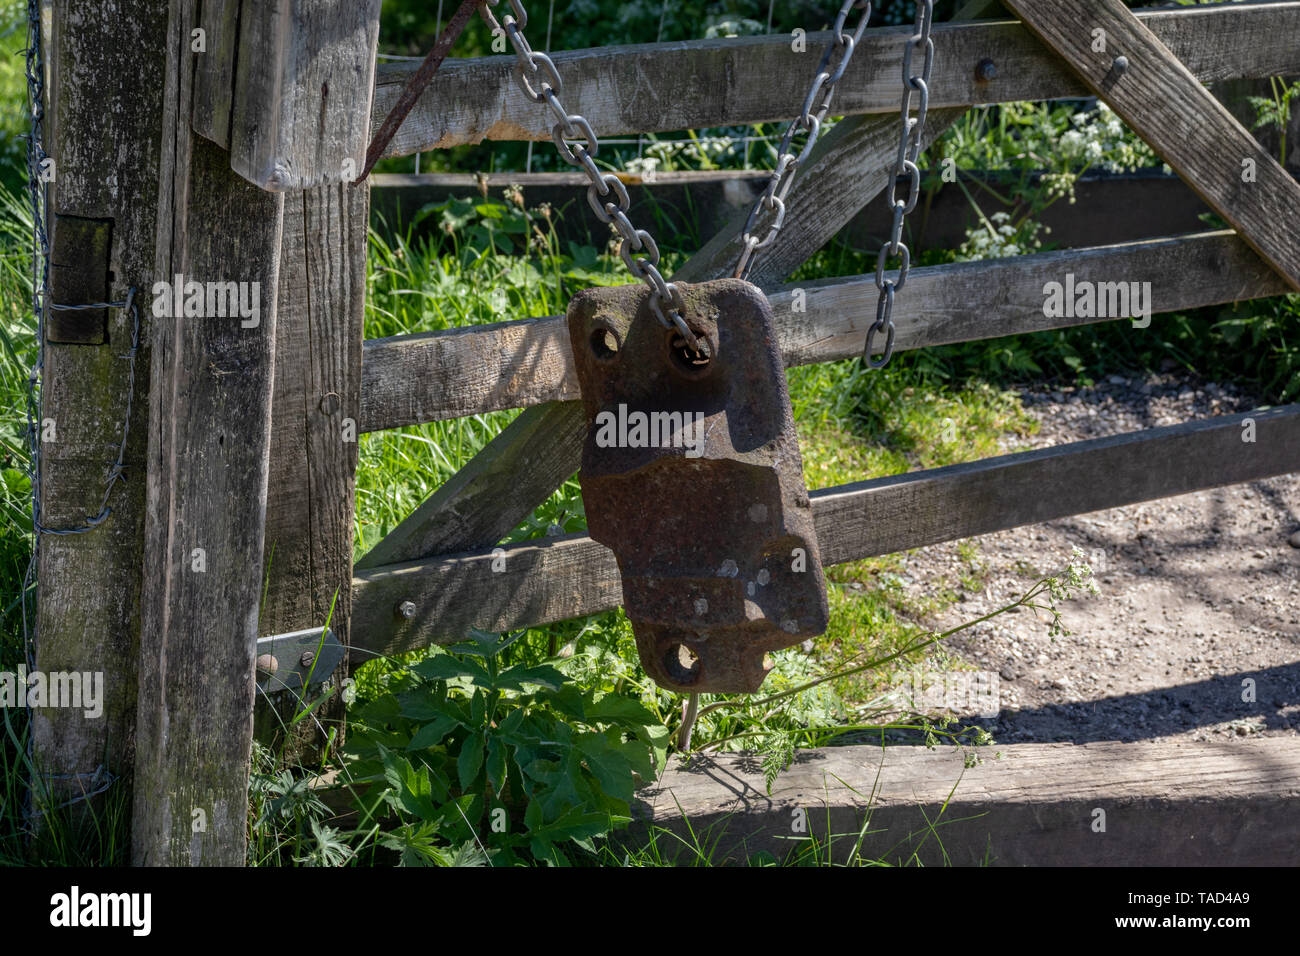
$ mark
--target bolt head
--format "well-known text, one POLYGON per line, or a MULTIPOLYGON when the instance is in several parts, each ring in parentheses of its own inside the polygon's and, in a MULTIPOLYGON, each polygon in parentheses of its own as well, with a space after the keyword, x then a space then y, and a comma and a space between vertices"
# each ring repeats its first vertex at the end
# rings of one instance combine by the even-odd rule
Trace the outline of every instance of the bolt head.
POLYGON ((274 674, 278 669, 278 661, 273 655, 269 654, 258 655, 256 662, 256 667, 258 671, 267 674, 274 674))
POLYGON ((976 76, 978 80, 987 81, 997 77, 998 73, 995 62, 989 58, 985 58, 979 62, 976 68, 976 76))
POLYGON ((303 667, 309 667, 315 662, 315 653, 311 651, 305 651, 300 658, 300 665, 303 667))
POLYGON ((1129 62, 1126 56, 1120 55, 1113 60, 1112 67, 1116 73, 1122 73, 1127 70, 1129 66, 1129 62))
POLYGON ((409 620, 413 618, 416 611, 416 607, 414 603, 408 600, 400 602, 396 610, 398 615, 403 618, 409 620))

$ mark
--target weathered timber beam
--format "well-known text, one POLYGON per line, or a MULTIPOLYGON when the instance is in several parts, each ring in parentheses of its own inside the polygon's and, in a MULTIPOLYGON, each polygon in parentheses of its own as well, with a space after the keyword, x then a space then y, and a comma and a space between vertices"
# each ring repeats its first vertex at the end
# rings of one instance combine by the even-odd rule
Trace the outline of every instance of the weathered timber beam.
MULTIPOLYGON (((913 269, 895 307, 898 351, 1111 320, 1125 316, 1045 316, 1043 286, 1072 274, 1082 283, 1151 282, 1149 306, 1156 314, 1285 293, 1289 288, 1234 232, 1218 231, 1194 235, 913 269)), ((364 354, 360 430, 371 431, 579 397, 563 315, 367 341, 364 354)), ((802 283, 778 289, 770 296, 787 367, 859 356, 867 327, 874 319, 878 292, 871 277, 853 277, 802 283)))
POLYGON ((193 54, 188 40, 197 0, 171 0, 168 19, 168 60, 163 109, 170 124, 154 175, 163 206, 154 243, 156 276, 244 283, 258 310, 249 316, 151 316, 148 328, 151 348, 143 565, 140 601, 140 649, 131 859, 134 865, 241 866, 246 862, 248 786, 253 725, 254 678, 270 437, 278 270, 284 197, 257 188, 231 171, 227 152, 191 132, 193 54))
POLYGON ((198 23, 203 37, 191 37, 189 48, 195 55, 193 130, 230 151, 231 168, 261 188, 276 191, 352 182, 362 170, 369 137, 381 0, 227 0, 223 3, 204 2, 198 23))
MULTIPOLYGON (((564 101, 584 115, 602 136, 789 120, 795 117, 828 34, 809 34, 806 52, 794 53, 789 35, 610 47, 551 54, 566 85, 564 101)), ((961 23, 934 24, 936 53, 930 104, 932 109, 1088 95, 1086 86, 1017 22, 961 23), (991 59, 998 74, 987 81, 977 75, 977 65, 991 59)), ((394 156, 488 140, 547 140, 554 120, 516 93, 511 78, 514 56, 447 60, 385 153, 394 156)), ((1300 2, 1222 4, 1191 9, 1138 11, 1139 19, 1203 81, 1300 73, 1300 51, 1293 39, 1300 31, 1300 2)), ((892 113, 898 109, 903 39, 910 27, 867 30, 835 98, 834 111, 841 114, 892 113)), ((380 67, 376 81, 372 123, 377 129, 413 71, 409 66, 380 67)))
MULTIPOLYGON (((54 430, 40 448, 40 511, 43 525, 54 530, 77 527, 99 514, 106 482, 126 425, 130 432, 124 462, 127 481, 116 482, 108 502, 112 514, 91 532, 77 535, 41 535, 37 543, 36 668, 43 673, 96 673, 103 682, 99 713, 72 707, 42 707, 32 710, 32 757, 44 780, 33 781, 34 811, 80 796, 117 777, 112 799, 129 787, 134 752, 145 498, 143 476, 147 436, 150 286, 156 277, 154 243, 158 221, 157 154, 171 130, 163 115, 167 52, 167 0, 142 0, 125 9, 115 0, 57 0, 47 12, 56 29, 43 35, 48 70, 45 146, 59 173, 49 185, 48 221, 54 242, 53 303, 69 305, 123 299, 134 285, 142 328, 133 386, 125 357, 131 349, 133 325, 127 312, 46 312, 40 419, 54 430), (74 223, 90 229, 91 243, 70 243, 65 230, 74 223), (89 316, 98 317, 91 335, 60 334, 89 316), (118 153, 105 144, 131 144, 118 153), (62 344, 60 338, 100 344, 62 344)), ((76 822, 102 826, 95 818, 103 803, 85 802, 76 822)))
MULTIPOLYGON (((278 295, 274 387, 264 557, 264 591, 258 633, 266 636, 326 625, 346 646, 348 638, 354 526, 355 477, 358 455, 357 433, 366 278, 369 185, 332 184, 286 194, 278 295)), ((255 721, 260 738, 277 752, 284 750, 283 728, 303 706, 298 693, 285 693, 258 708, 255 721)), ((319 743, 315 732, 327 724, 342 726, 343 704, 340 694, 316 709, 313 720, 297 723, 295 731, 319 743)))
MULTIPOLYGON (((1119 0, 1008 0, 1008 4, 1043 43, 1062 57, 1093 91, 1099 95, 1217 212, 1298 292, 1300 281, 1300 185, 1201 83, 1193 71, 1119 0)), ((1293 49, 1300 50, 1295 29, 1285 40, 1293 49)))
MULTIPOLYGON (((1300 470, 1300 404, 1107 437, 908 474, 885 477, 811 493, 823 563, 828 565, 1229 484, 1251 481, 1300 470)), ((497 633, 610 610, 622 601, 619 574, 612 552, 584 535, 507 546, 495 555, 487 550, 359 571, 354 581, 354 661, 462 639, 472 627, 497 633), (416 609, 409 619, 395 615, 394 608, 408 600, 416 609)))

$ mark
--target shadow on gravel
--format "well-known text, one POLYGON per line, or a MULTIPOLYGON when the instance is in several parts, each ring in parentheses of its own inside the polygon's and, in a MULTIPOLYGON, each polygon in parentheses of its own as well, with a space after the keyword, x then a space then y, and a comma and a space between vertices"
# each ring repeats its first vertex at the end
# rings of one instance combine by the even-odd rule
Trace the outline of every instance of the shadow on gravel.
POLYGON ((1053 742, 1130 741, 1183 733, 1196 728, 1209 728, 1232 722, 1242 728, 1231 732, 1247 734, 1271 731, 1292 732, 1300 728, 1300 662, 1220 676, 1192 683, 1081 702, 1053 704, 1002 714, 992 719, 966 718, 963 722, 979 723, 989 729, 999 743, 1028 742, 1053 742))

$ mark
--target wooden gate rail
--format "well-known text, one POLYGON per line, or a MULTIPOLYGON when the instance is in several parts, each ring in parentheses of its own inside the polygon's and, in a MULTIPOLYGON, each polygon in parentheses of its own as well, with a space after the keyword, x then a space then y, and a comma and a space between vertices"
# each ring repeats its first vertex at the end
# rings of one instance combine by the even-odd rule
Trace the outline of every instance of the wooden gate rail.
MULTIPOLYGON (((793 119, 806 91, 809 58, 818 53, 793 53, 789 35, 634 45, 552 53, 570 97, 603 137, 793 119), (698 77, 718 78, 718 82, 701 86, 698 77)), ((1015 101, 1089 96, 1089 90, 1065 64, 1017 22, 935 23, 932 34, 936 49, 930 109, 1015 101), (998 75, 985 81, 976 74, 982 61, 991 59, 998 75)), ((1230 3, 1176 10, 1139 10, 1136 15, 1202 81, 1300 73, 1300 2, 1230 3)), ((552 122, 547 113, 516 94, 510 78, 514 56, 447 60, 384 154, 391 157, 489 140, 549 140, 552 122)), ((911 27, 868 29, 835 99, 834 113, 845 115, 898 112, 902 38, 911 27)), ((378 67, 371 124, 377 129, 413 72, 410 67, 378 67)), ((828 35, 812 34, 806 37, 808 51, 822 50, 828 35)))
MULTIPOLYGON (((1171 312, 1285 293, 1290 289, 1233 231, 1214 231, 1194 235, 913 269, 908 276, 908 296, 900 296, 894 312, 898 328, 895 352, 1112 320, 1127 316, 1045 316, 1043 286, 1073 273, 1077 282, 1150 282, 1150 300, 1156 312, 1171 312)), ((366 432, 580 397, 563 315, 367 340, 363 355, 360 430, 366 432)), ((770 294, 780 345, 788 367, 860 356, 867 326, 874 320, 877 294, 873 279, 865 276, 790 284, 770 294), (795 301, 807 311, 794 312, 795 301)))
MULTIPOLYGON (((1300 470, 1300 404, 1287 406, 1157 428, 824 489, 811 493, 823 563, 828 565, 1300 470)), ((461 640, 474 628, 497 632, 535 626, 612 609, 621 603, 621 584, 613 553, 583 534, 361 570, 353 580, 353 661, 461 640), (396 612, 400 603, 410 601, 415 609, 409 620, 396 612)))

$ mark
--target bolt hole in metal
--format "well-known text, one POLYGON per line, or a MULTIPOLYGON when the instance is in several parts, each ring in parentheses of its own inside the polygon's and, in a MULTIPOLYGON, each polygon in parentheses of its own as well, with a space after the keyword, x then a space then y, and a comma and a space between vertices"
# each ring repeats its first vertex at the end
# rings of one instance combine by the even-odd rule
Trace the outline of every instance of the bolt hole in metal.
POLYGON ((593 353, 598 360, 608 360, 614 358, 620 350, 620 342, 613 330, 603 325, 597 325, 593 330, 590 342, 593 353))
POLYGON ((683 335, 671 329, 667 335, 669 355, 676 368, 685 373, 690 377, 700 377, 708 371, 716 350, 709 337, 698 330, 692 329, 697 338, 698 351, 692 348, 683 335))
POLYGON ((699 658, 686 644, 678 643, 669 647, 665 655, 664 662, 667 673, 673 682, 679 685, 688 686, 694 683, 699 679, 701 671, 701 663, 699 658))

